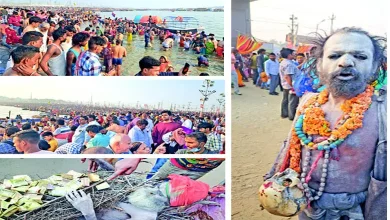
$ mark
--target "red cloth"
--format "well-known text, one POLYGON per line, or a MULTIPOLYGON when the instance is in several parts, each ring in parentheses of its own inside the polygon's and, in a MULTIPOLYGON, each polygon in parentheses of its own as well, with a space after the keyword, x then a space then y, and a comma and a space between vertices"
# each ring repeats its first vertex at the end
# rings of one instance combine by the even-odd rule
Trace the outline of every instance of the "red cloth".
POLYGON ((208 194, 210 188, 208 184, 198 181, 193 180, 188 177, 175 174, 171 174, 167 177, 170 179, 169 183, 171 187, 170 196, 170 204, 172 207, 183 206, 187 206, 204 199, 207 198, 208 194))
POLYGON ((65 132, 67 133, 61 133, 57 135, 53 136, 57 139, 61 139, 68 140, 68 138, 70 134, 70 132, 65 132))
POLYGON ((72 142, 72 137, 74 136, 74 132, 70 132, 68 135, 68 139, 67 137, 68 143, 72 142))
POLYGON ((220 47, 217 47, 216 52, 217 52, 217 56, 222 57, 223 57, 224 48, 220 47))
POLYGON ((22 43, 21 40, 21 38, 17 36, 17 35, 16 31, 11 28, 7 28, 5 31, 7 36, 6 42, 8 43, 6 44, 13 44, 22 43))
POLYGON ((19 16, 15 16, 13 15, 9 17, 8 22, 9 24, 15 26, 20 27, 21 25, 21 17, 19 16))

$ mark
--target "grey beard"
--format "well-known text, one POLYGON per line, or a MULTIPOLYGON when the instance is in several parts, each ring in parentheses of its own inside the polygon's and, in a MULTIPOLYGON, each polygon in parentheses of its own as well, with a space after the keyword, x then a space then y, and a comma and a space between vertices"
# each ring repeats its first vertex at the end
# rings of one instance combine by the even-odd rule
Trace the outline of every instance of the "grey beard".
POLYGON ((328 84, 328 88, 330 93, 333 97, 338 98, 343 97, 349 99, 355 97, 364 91, 366 87, 366 83, 362 80, 356 81, 355 80, 351 81, 343 81, 338 79, 334 79, 328 84))
POLYGON ((320 81, 324 83, 333 97, 338 98, 342 97, 345 98, 350 99, 357 96, 365 90, 367 84, 370 80, 364 77, 370 74, 365 75, 359 72, 352 68, 346 68, 332 73, 326 74, 320 74, 320 81), (337 76, 344 72, 354 73, 354 78, 346 81, 338 79, 337 76))

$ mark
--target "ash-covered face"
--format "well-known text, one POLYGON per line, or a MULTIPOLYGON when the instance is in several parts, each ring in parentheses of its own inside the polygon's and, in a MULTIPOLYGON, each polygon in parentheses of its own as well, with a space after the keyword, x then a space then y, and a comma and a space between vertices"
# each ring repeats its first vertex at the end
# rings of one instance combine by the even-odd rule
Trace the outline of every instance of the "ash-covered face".
POLYGON ((369 37, 363 34, 355 33, 337 33, 328 39, 324 47, 324 51, 322 59, 319 60, 318 68, 321 81, 328 87, 331 94, 335 97, 353 98, 364 91, 367 83, 371 81, 375 70, 373 57, 374 53, 374 47, 372 42, 369 37))

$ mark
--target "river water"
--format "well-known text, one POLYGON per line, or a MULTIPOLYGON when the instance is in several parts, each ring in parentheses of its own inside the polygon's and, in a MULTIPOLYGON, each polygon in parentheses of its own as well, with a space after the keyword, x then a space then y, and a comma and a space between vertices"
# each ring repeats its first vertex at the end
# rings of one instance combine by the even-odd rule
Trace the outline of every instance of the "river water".
POLYGON ((32 116, 41 114, 39 113, 41 112, 36 111, 22 110, 22 108, 7 106, 1 106, 0 104, 0 118, 4 118, 9 116, 9 111, 11 111, 11 118, 15 118, 17 114, 18 115, 21 115, 23 119, 32 118, 32 116))
MULTIPOLYGON (((139 72, 139 60, 146 56, 151 56, 157 59, 161 56, 166 56, 174 67, 175 71, 179 71, 187 62, 194 67, 189 68, 191 71, 190 76, 196 76, 202 73, 208 73, 212 76, 223 76, 224 68, 223 59, 215 56, 210 56, 209 58, 210 67, 195 67, 197 64, 197 57, 199 56, 190 51, 185 52, 176 45, 169 51, 162 51, 158 39, 155 40, 152 47, 145 49, 144 36, 133 35, 133 41, 127 42, 126 35, 123 46, 127 49, 128 57, 124 58, 122 67, 123 75, 128 75, 132 76, 139 72)), ((136 15, 147 15, 160 16, 162 19, 167 16, 174 16, 193 17, 199 20, 199 25, 204 26, 206 34, 211 33, 215 34, 217 40, 222 40, 224 33, 224 12, 196 12, 182 11, 178 12, 162 11, 115 11, 116 17, 125 17, 132 20, 134 19, 136 15)), ((102 12, 99 14, 103 17, 112 17, 111 12, 102 12)))

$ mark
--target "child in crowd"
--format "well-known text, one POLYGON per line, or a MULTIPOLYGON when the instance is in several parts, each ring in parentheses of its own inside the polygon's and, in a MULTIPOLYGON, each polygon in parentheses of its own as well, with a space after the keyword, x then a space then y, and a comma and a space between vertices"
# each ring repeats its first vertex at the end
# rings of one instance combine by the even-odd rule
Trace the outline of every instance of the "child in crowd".
POLYGON ((42 135, 43 138, 49 143, 50 147, 48 150, 49 151, 54 152, 58 147, 58 142, 54 137, 52 132, 44 132, 42 135))

